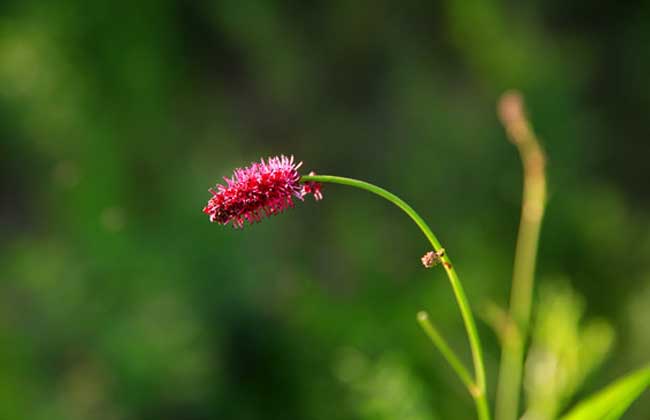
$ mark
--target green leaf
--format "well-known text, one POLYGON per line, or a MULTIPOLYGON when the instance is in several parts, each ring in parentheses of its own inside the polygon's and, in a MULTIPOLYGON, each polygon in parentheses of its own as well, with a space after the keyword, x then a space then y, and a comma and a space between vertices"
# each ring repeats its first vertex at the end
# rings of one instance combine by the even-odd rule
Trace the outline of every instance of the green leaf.
POLYGON ((565 416, 561 420, 618 420, 631 404, 650 384, 650 366, 640 369, 619 379, 594 395, 579 403, 565 416))

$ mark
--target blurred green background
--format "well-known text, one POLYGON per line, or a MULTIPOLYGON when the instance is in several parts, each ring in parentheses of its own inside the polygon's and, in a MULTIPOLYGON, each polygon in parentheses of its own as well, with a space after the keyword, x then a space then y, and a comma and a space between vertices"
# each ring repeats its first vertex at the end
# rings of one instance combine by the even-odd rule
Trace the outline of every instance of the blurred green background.
MULTIPOLYGON (((328 419, 473 419, 472 400, 415 323, 415 312, 426 308, 465 360, 469 360, 468 343, 443 270, 424 271, 418 260, 428 247, 419 230, 395 208, 371 195, 329 185, 320 204, 310 199, 285 214, 241 231, 210 224, 201 210, 210 195, 206 190, 236 167, 269 155, 294 154, 308 170, 369 180, 397 193, 422 213, 453 257, 475 310, 488 302, 507 303, 521 192, 521 164, 496 117, 496 100, 505 89, 516 88, 524 93, 530 118, 549 155, 549 205, 541 239, 538 285, 549 286, 552 315, 540 313, 535 342, 575 347, 579 318, 608 320, 599 349, 612 348, 602 365, 589 375, 574 374, 568 403, 650 360, 650 125, 650 5, 644 3, 536 1, 268 1, 260 0, 103 2, 3 0, 0 13, 0 419, 328 419)), ((493 333, 481 322, 491 395, 495 386, 499 349, 493 333)), ((650 394, 634 404, 628 419, 648 419, 650 394)))

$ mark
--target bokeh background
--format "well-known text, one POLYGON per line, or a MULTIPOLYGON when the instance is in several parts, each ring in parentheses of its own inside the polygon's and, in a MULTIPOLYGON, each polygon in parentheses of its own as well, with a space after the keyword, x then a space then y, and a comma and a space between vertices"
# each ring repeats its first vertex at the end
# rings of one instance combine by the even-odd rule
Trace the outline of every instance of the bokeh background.
MULTIPOLYGON (((97 2, 4 0, 0 5, 0 419, 361 419, 473 419, 472 400, 415 323, 415 312, 425 308, 467 362, 470 354, 453 296, 442 270, 425 271, 418 261, 428 246, 416 227, 395 208, 369 194, 329 185, 320 204, 310 199, 285 214, 241 231, 210 224, 201 210, 210 195, 206 190, 236 167, 269 155, 294 154, 311 171, 367 179, 399 194, 423 214, 453 258, 474 307, 507 303, 521 192, 521 165, 496 116, 496 103, 503 90, 517 87, 525 96, 529 116, 549 155, 549 204, 541 240, 538 275, 544 311, 536 312, 535 345, 554 350, 574 382, 559 391, 567 405, 650 360, 650 125, 650 8, 647 2, 532 1, 279 1, 261 0, 97 2), (590 348, 593 373, 580 366, 590 348)), ((492 330, 481 322, 491 395, 495 387, 499 348, 492 330)), ((627 419, 648 419, 650 396, 647 392, 632 408, 627 419)), ((532 378, 527 378, 529 404, 541 395, 532 378)))

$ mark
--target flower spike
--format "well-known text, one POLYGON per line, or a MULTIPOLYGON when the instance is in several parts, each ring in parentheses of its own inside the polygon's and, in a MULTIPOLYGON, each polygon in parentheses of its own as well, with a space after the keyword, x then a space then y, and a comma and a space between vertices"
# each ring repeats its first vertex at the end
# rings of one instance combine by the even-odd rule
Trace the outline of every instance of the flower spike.
POLYGON ((209 190, 212 196, 202 211, 209 216, 210 221, 225 225, 231 222, 235 228, 242 228, 247 220, 251 224, 259 221, 263 218, 283 212, 286 208, 294 206, 293 197, 303 201, 305 196, 311 193, 317 201, 322 199, 321 184, 316 182, 306 182, 301 184, 298 170, 303 162, 294 163, 294 157, 281 156, 277 157, 269 157, 266 161, 262 158, 259 162, 253 162, 249 167, 236 169, 231 178, 224 177, 225 185, 219 184, 213 189, 209 190))

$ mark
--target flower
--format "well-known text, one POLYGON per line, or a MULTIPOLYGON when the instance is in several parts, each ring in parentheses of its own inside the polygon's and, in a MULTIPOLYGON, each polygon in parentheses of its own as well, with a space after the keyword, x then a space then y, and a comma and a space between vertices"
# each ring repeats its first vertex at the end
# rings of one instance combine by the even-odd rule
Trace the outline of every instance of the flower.
MULTIPOLYGON (((302 187, 303 196, 311 192, 313 194, 316 201, 320 201, 323 197, 321 189, 322 189, 322 184, 315 182, 305 182, 302 187)), ((316 174, 313 170, 308 174, 311 176, 316 175, 316 174)))
POLYGON ((212 196, 202 211, 209 215, 210 221, 225 225, 231 222, 235 228, 242 228, 247 220, 250 224, 257 222, 263 218, 283 212, 286 208, 294 206, 293 197, 304 201, 304 196, 311 193, 317 201, 322 199, 321 184, 314 182, 300 183, 300 175, 298 171, 303 162, 294 163, 294 156, 288 157, 282 155, 278 157, 269 157, 265 162, 263 158, 259 162, 253 162, 249 167, 236 169, 231 178, 224 177, 226 185, 219 184, 213 189, 209 190, 212 196))

